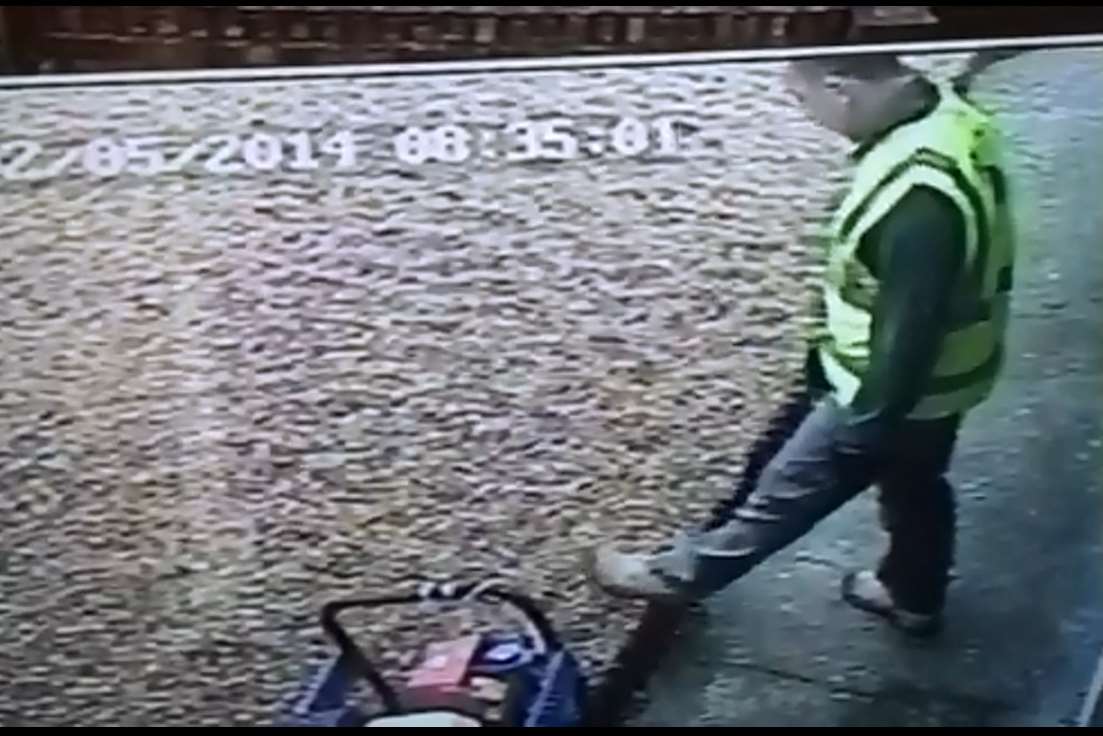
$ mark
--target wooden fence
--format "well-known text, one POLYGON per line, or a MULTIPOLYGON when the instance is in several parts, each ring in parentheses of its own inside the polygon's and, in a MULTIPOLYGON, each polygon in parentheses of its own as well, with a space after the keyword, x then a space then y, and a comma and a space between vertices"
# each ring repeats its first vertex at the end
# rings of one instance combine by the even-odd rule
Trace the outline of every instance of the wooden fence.
POLYGON ((859 39, 888 40, 1072 32, 1103 28, 1098 8, 1069 6, 377 6, 2 6, 0 13, 0 65, 7 73, 22 73, 288 65, 616 52, 674 51, 845 43, 859 39))

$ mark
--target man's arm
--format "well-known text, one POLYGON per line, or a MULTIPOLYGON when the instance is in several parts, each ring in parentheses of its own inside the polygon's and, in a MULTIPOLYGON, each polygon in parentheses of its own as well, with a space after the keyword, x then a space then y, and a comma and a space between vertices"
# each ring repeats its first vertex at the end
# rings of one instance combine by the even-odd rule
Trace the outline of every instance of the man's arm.
POLYGON ((882 284, 874 310, 870 364, 839 433, 839 450, 844 454, 876 458, 921 397, 934 366, 945 329, 953 286, 964 263, 965 243, 964 225, 959 209, 944 195, 926 187, 912 190, 873 233, 860 254, 882 284))

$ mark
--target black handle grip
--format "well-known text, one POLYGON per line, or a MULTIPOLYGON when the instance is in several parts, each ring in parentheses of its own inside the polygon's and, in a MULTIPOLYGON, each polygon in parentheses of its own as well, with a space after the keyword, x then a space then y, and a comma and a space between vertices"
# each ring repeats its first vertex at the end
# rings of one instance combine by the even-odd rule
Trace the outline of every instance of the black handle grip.
POLYGON ((399 698, 340 623, 338 617, 342 612, 352 609, 370 609, 398 605, 412 605, 431 601, 461 603, 471 601, 506 604, 522 613, 537 635, 539 648, 543 651, 560 644, 550 623, 535 601, 523 594, 486 583, 468 583, 426 585, 414 592, 372 598, 352 599, 329 602, 323 605, 320 618, 322 628, 335 643, 352 668, 376 690, 388 712, 398 712, 400 708, 399 698))

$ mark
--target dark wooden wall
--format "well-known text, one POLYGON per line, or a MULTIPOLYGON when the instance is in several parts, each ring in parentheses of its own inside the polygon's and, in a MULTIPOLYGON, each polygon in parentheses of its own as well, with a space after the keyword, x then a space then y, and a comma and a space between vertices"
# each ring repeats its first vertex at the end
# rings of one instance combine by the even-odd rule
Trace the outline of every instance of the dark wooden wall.
POLYGON ((1067 6, 609 6, 40 6, 3 6, 0 18, 0 65, 4 71, 19 73, 320 64, 615 52, 703 50, 854 42, 856 27, 863 27, 862 39, 887 40, 1051 32, 1078 32, 1103 27, 1098 9, 1067 6))

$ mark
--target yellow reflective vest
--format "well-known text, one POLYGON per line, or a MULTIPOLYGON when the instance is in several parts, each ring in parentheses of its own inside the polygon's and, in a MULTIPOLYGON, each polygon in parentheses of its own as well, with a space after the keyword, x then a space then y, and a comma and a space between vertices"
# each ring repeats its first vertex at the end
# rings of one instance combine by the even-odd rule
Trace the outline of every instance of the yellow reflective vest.
POLYGON ((943 194, 960 209, 965 225, 964 267, 952 293, 951 320, 923 396, 909 416, 914 419, 932 419, 965 412, 989 396, 1002 366, 1014 254, 1014 245, 998 136, 991 119, 948 87, 940 86, 938 104, 924 117, 897 127, 860 156, 850 190, 833 216, 828 233, 828 261, 824 289, 826 326, 819 340, 819 350, 825 374, 840 404, 849 405, 858 389, 870 358, 872 311, 878 292, 878 279, 859 261, 858 250, 863 239, 914 187, 927 186, 943 194))

